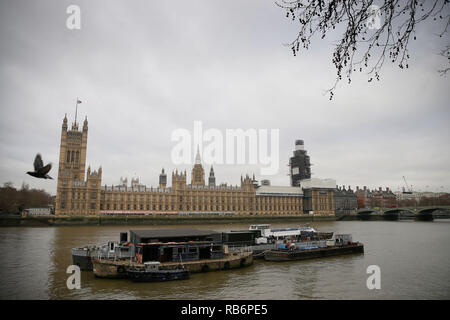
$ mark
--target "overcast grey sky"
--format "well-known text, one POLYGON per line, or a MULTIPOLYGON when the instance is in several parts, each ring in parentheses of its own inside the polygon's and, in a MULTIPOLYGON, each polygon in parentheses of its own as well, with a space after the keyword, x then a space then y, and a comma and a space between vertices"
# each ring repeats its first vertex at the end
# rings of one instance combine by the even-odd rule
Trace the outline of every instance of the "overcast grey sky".
POLYGON ((190 166, 176 166, 171 163, 171 133, 180 127, 192 131, 195 119, 202 121, 204 129, 280 129, 280 170, 276 176, 260 177, 258 166, 215 165, 217 182, 239 183, 240 175, 255 172, 257 179, 268 178, 275 185, 289 185, 288 164, 296 139, 303 139, 313 164, 313 177, 336 179, 339 185, 398 188, 404 185, 402 175, 415 190, 450 191, 449 105, 450 77, 440 77, 437 71, 446 61, 437 54, 448 40, 437 37, 433 29, 427 27, 417 30, 418 41, 411 44, 410 68, 402 70, 389 62, 383 67, 380 82, 367 83, 367 75, 355 75, 351 85, 339 84, 332 102, 322 93, 334 83, 335 69, 331 62, 332 39, 314 41, 309 51, 300 53, 296 58, 284 45, 296 36, 296 27, 271 0, 111 1, 35 1, 1 0, 0 5, 0 183, 11 180, 17 187, 24 183, 55 193, 62 121, 66 112, 71 124, 74 118, 76 97, 83 101, 77 113, 80 121, 87 115, 89 123, 87 162, 93 168, 103 167, 103 184, 117 184, 121 176, 139 176, 141 183, 156 187, 162 166, 169 172, 175 168, 188 170, 190 179, 190 166), (26 175, 37 152, 42 154, 44 162, 51 162, 55 165, 50 173, 56 180, 38 180, 26 175), (81 7, 81 30, 66 29, 66 9, 71 3, 81 7))

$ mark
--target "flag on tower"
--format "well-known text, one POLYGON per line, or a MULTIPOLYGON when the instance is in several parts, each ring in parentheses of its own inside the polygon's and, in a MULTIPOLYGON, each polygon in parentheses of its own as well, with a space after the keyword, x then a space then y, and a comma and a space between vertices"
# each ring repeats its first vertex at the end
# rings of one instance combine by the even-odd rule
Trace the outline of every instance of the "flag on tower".
POLYGON ((77 99, 77 104, 81 104, 82 102, 82 101, 77 99))

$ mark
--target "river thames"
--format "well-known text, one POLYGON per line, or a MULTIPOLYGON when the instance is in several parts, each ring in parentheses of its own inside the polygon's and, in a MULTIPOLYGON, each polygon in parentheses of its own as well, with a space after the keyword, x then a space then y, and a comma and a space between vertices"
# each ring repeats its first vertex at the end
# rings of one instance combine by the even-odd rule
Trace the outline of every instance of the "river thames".
MULTIPOLYGON (((69 290, 66 285, 67 276, 66 269, 71 263, 71 248, 91 244, 101 244, 111 240, 119 241, 119 233, 131 229, 194 228, 221 231, 247 229, 249 224, 204 224, 184 226, 97 226, 31 227, 2 227, 0 242, 0 299, 193 299, 197 300, 210 299, 295 299, 450 299, 450 220, 436 220, 432 222, 406 221, 347 221, 313 222, 309 224, 320 231, 332 231, 336 233, 352 233, 354 241, 359 241, 365 244, 365 254, 300 261, 284 262, 268 262, 256 259, 251 267, 206 273, 192 274, 189 280, 175 281, 163 283, 136 283, 126 280, 116 280, 96 279, 91 272, 83 271, 81 277, 81 289, 69 290), (369 290, 366 285, 367 278, 371 275, 366 272, 369 265, 378 265, 381 271, 381 289, 369 290)), ((292 222, 283 224, 271 223, 273 227, 306 225, 292 222)))

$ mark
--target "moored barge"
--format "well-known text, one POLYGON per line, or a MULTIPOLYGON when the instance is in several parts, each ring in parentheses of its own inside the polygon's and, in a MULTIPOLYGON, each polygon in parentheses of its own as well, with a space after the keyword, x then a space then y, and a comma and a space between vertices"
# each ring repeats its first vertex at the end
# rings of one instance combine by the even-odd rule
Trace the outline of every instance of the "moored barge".
POLYGON ((127 240, 127 232, 120 232, 120 242, 113 241, 103 244, 99 246, 91 245, 87 245, 83 247, 77 247, 71 249, 72 257, 72 264, 79 266, 81 271, 92 271, 93 267, 92 258, 94 256, 104 258, 127 259, 135 256, 134 247, 132 243, 127 240))
POLYGON ((72 258, 72 264, 77 266, 80 267, 80 270, 85 271, 92 271, 93 265, 92 266, 91 254, 94 247, 87 246, 83 247, 71 248, 72 258))
POLYGON ((303 245, 299 242, 294 245, 290 244, 283 245, 276 249, 269 250, 264 253, 264 259, 267 261, 288 261, 301 260, 334 256, 351 254, 364 253, 364 244, 357 242, 352 242, 351 235, 336 235, 335 239, 327 242, 325 246, 319 246, 315 244, 308 243, 303 245))
POLYGON ((270 224, 255 224, 250 226, 248 230, 234 230, 222 233, 222 242, 229 246, 230 251, 239 250, 246 248, 253 251, 253 258, 264 258, 264 254, 266 251, 276 249, 278 244, 283 241, 288 241, 291 243, 302 243, 306 241, 320 241, 324 243, 327 240, 331 239, 334 233, 332 232, 320 232, 309 226, 301 227, 271 228, 270 224))
POLYGON ((158 230, 130 230, 130 238, 135 256, 122 258, 116 256, 107 258, 103 255, 92 255, 93 269, 95 277, 108 278, 122 278, 127 277, 128 270, 143 269, 148 262, 160 262, 159 267, 163 270, 172 270, 179 269, 182 264, 187 271, 194 273, 197 272, 205 272, 219 270, 223 270, 247 266, 253 263, 253 254, 251 250, 247 248, 241 248, 237 251, 231 252, 228 250, 228 246, 221 243, 221 234, 210 230, 182 229, 162 229, 158 230))
MULTIPOLYGON (((186 271, 192 273, 196 273, 231 269, 245 267, 251 265, 253 262, 253 255, 251 251, 249 252, 236 252, 225 254, 222 258, 212 259, 205 259, 186 261, 182 262, 186 271)), ((144 263, 127 260, 118 260, 93 258, 93 272, 96 277, 101 278, 109 278, 113 279, 128 278, 127 274, 128 270, 145 268, 144 263)), ((181 262, 161 262, 159 266, 165 270, 172 270, 179 269, 181 262)))
POLYGON ((144 263, 145 267, 140 269, 132 268, 127 268, 127 278, 133 281, 138 282, 157 282, 177 280, 184 280, 189 279, 190 272, 183 267, 177 269, 165 270, 159 268, 161 262, 153 261, 144 263))

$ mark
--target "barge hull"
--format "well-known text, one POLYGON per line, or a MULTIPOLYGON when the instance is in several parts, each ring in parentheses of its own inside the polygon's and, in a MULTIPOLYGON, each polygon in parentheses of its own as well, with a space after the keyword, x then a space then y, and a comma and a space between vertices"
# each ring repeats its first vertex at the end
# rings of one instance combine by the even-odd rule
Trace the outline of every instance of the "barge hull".
MULTIPOLYGON (((231 269, 243 267, 251 265, 253 262, 253 256, 252 252, 237 254, 235 252, 224 258, 218 259, 210 259, 179 262, 164 262, 160 264, 160 267, 168 270, 173 270, 179 268, 181 264, 184 265, 185 269, 191 273, 196 273, 214 271, 231 269)), ((130 267, 144 267, 144 265, 133 262, 129 260, 109 260, 105 259, 99 260, 93 257, 93 267, 94 275, 99 278, 109 278, 114 279, 127 278, 127 269, 130 267)))
POLYGON ((281 250, 272 250, 265 252, 264 259, 268 261, 292 261, 326 257, 342 255, 360 253, 364 253, 364 248, 363 244, 359 244, 353 245, 339 246, 323 248, 308 250, 299 250, 287 251, 281 250))
POLYGON ((74 255, 73 253, 72 258, 73 265, 76 265, 80 267, 80 270, 85 271, 92 271, 93 267, 92 261, 90 256, 84 256, 74 255))
POLYGON ((165 271, 153 272, 142 272, 128 271, 128 278, 136 282, 159 282, 177 280, 185 280, 189 279, 189 271, 173 272, 169 271, 163 272, 165 271))

